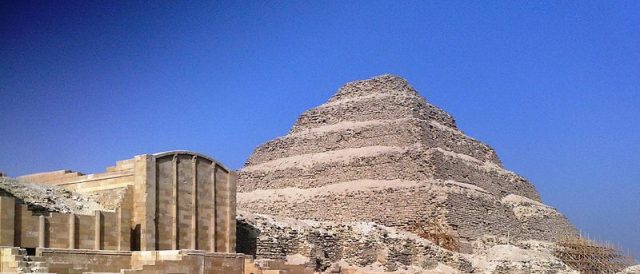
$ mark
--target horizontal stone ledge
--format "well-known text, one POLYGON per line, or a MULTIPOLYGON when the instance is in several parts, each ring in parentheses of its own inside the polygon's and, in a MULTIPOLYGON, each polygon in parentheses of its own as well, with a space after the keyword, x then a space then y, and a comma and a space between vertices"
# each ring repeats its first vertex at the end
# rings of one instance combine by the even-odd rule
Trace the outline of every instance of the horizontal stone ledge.
MULTIPOLYGON (((180 251, 179 249, 179 254, 183 255, 198 256, 210 257, 221 258, 244 258, 248 255, 246 255, 242 253, 231 253, 215 252, 211 252, 200 250, 187 250, 181 249, 180 251)), ((163 251, 158 251, 161 252, 163 251)))
MULTIPOLYGON (((110 174, 106 175, 98 174, 98 176, 91 177, 87 177, 87 179, 76 180, 68 182, 59 183, 56 185, 61 186, 67 186, 69 185, 85 183, 95 181, 111 179, 119 178, 124 177, 133 177, 133 173, 130 171, 117 171, 117 173, 121 173, 119 174, 110 174)), ((82 177, 87 176, 91 176, 89 175, 85 175, 82 177)), ((95 174, 90 174, 93 175, 95 174)))
POLYGON ((131 256, 132 251, 125 251, 105 250, 83 249, 74 249, 54 248, 37 248, 37 253, 43 254, 44 253, 53 253, 76 254, 84 254, 107 255, 131 256))
POLYGON ((237 197, 238 203, 248 203, 256 201, 263 201, 267 200, 272 201, 284 200, 289 201, 303 201, 314 197, 338 195, 348 195, 353 193, 375 191, 383 191, 387 189, 397 189, 426 188, 435 192, 439 191, 444 193, 460 191, 467 193, 475 193, 495 199, 493 195, 482 188, 472 185, 449 180, 444 181, 436 180, 411 181, 405 180, 365 180, 347 181, 323 186, 315 188, 299 188, 291 187, 279 189, 263 189, 237 193, 237 197))
POLYGON ((409 152, 421 153, 425 155, 429 155, 435 153, 441 153, 447 157, 459 160, 470 166, 487 171, 494 171, 501 174, 507 174, 510 176, 518 176, 514 173, 507 170, 495 163, 488 161, 483 161, 468 155, 454 152, 437 147, 427 147, 421 144, 417 143, 415 144, 401 147, 397 146, 370 146, 355 148, 348 148, 329 151, 296 155, 267 161, 259 164, 247 166, 241 169, 240 172, 246 174, 257 173, 261 173, 299 169, 300 170, 308 170, 324 164, 342 163, 346 165, 358 159, 375 158, 385 155, 400 155, 409 152))
POLYGON ((398 99, 404 99, 423 100, 425 99, 416 94, 403 93, 399 92, 378 92, 374 93, 369 93, 365 95, 343 98, 332 100, 317 107, 315 109, 335 107, 345 104, 355 102, 367 101, 372 100, 377 100, 389 98, 398 99))
POLYGON ((401 153, 406 151, 409 149, 418 149, 419 146, 396 147, 390 146, 368 146, 366 147, 352 148, 330 151, 305 154, 276 159, 252 166, 248 166, 242 169, 241 172, 263 171, 280 170, 291 168, 306 168, 311 167, 316 164, 336 162, 348 162, 355 158, 364 157, 373 157, 387 153, 401 153))

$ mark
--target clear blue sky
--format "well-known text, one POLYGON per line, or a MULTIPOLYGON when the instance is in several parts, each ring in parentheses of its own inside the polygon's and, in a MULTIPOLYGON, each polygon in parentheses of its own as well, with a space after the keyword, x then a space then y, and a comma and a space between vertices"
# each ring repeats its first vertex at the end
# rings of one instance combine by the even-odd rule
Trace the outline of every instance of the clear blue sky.
POLYGON ((342 83, 390 72, 407 78, 427 99, 455 116, 462 131, 493 146, 506 166, 533 181, 546 202, 560 209, 581 229, 598 238, 616 242, 640 255, 640 1, 468 1, 453 3, 446 1, 280 1, 276 2, 256 1, 197 3, 174 1, 16 1, 0 2, 0 169, 12 176, 59 169, 72 169, 88 173, 99 172, 116 161, 139 154, 184 148, 211 155, 232 168, 239 168, 257 145, 286 133, 300 113, 327 100, 342 83))

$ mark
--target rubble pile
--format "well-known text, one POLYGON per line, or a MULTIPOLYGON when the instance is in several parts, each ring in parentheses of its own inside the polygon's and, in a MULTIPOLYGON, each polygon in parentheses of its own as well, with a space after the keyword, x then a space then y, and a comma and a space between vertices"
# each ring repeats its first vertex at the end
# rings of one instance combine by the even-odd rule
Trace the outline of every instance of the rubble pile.
POLYGON ((19 181, 6 177, 0 177, 0 195, 14 197, 18 201, 27 204, 30 210, 38 212, 52 212, 71 213, 87 215, 94 214, 94 210, 106 210, 91 197, 83 194, 71 191, 61 187, 19 181))

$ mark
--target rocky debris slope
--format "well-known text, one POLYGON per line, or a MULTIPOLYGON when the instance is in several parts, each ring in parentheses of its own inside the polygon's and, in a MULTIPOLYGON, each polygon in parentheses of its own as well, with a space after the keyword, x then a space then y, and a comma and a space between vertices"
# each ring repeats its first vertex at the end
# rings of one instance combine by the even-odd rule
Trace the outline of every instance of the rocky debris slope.
POLYGON ((243 212, 238 213, 238 252, 253 255, 264 260, 281 260, 293 265, 304 265, 317 271, 329 272, 338 270, 353 269, 363 272, 436 273, 521 273, 551 273, 577 273, 550 254, 554 244, 535 241, 511 243, 505 238, 486 237, 474 242, 480 252, 472 255, 449 251, 415 234, 369 222, 347 222, 341 223, 300 220, 243 212))
POLYGON ((104 210, 104 208, 90 197, 85 195, 68 190, 61 187, 19 181, 6 177, 0 177, 0 196, 8 196, 16 198, 17 201, 27 204, 30 210, 37 211, 83 214, 88 215, 94 214, 94 210, 104 210))
POLYGON ((403 79, 389 74, 346 84, 327 102, 302 114, 287 135, 270 141, 258 147, 239 171, 238 192, 238 208, 252 212, 304 219, 338 222, 372 222, 411 231, 436 223, 452 230, 462 243, 461 250, 473 253, 470 243, 486 235, 491 235, 521 240, 533 239, 551 241, 562 235, 575 233, 575 230, 562 214, 543 203, 533 185, 521 176, 505 169, 492 148, 466 135, 458 129, 452 116, 426 101, 403 79))
POLYGON ((626 268, 620 272, 618 273, 623 274, 640 274, 640 265, 635 265, 626 268))
POLYGON ((475 249, 479 252, 470 256, 477 273, 554 273, 579 274, 579 272, 574 270, 559 259, 552 255, 556 246, 552 243, 540 241, 532 240, 513 242, 509 239, 505 238, 486 237, 473 243, 479 246, 475 249))
POLYGON ((473 268, 471 262, 462 255, 449 251, 413 234, 392 228, 370 223, 358 222, 346 223, 321 222, 306 220, 300 220, 243 212, 239 212, 237 217, 238 223, 238 252, 253 255, 259 258, 285 260, 292 264, 304 264, 318 271, 324 271, 338 264, 366 268, 377 268, 387 271, 405 270, 417 266, 427 269, 436 268, 439 263, 448 265, 462 272, 471 272, 473 268))

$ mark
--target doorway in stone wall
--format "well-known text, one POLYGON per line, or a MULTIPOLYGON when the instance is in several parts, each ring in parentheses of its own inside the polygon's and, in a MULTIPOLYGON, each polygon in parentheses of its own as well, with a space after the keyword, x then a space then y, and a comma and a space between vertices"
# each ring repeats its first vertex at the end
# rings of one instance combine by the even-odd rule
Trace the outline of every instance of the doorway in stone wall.
POLYGON ((26 255, 29 256, 35 256, 36 254, 36 248, 25 248, 26 252, 26 255))
POLYGON ((260 234, 260 231, 252 225, 241 220, 236 221, 236 253, 242 253, 246 255, 250 255, 254 258, 256 257, 257 249, 257 239, 260 234))
POLYGON ((141 240, 141 236, 140 225, 138 224, 132 229, 131 230, 130 243, 131 247, 131 251, 140 251, 141 240))

